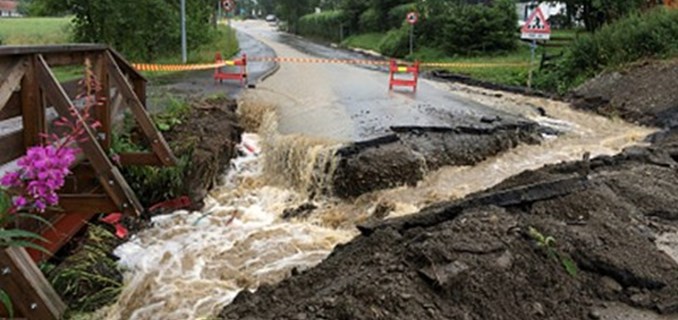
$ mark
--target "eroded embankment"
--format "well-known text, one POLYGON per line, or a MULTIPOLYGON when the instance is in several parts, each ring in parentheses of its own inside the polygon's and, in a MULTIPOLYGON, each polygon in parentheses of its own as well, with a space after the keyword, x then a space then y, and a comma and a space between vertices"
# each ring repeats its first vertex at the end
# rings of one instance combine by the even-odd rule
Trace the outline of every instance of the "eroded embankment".
POLYGON ((445 166, 471 166, 515 147, 522 143, 533 144, 539 143, 541 138, 538 132, 539 125, 532 122, 505 123, 492 124, 479 122, 476 127, 461 126, 455 127, 392 127, 393 134, 376 139, 344 146, 336 152, 338 162, 331 181, 333 194, 342 197, 356 197, 372 191, 392 188, 404 185, 414 185, 424 178, 426 174, 445 166))
POLYGON ((583 319, 600 314, 601 301, 617 301, 666 314, 678 314, 678 263, 658 249, 654 241, 663 234, 678 227, 678 175, 674 152, 652 148, 634 148, 617 157, 602 157, 586 162, 562 164, 524 173, 487 192, 473 195, 461 201, 434 206, 412 216, 361 228, 363 234, 349 244, 337 248, 329 258, 316 267, 273 287, 264 286, 255 295, 244 291, 220 314, 223 319, 482 319, 505 318, 530 319, 583 319), (539 243, 530 227, 547 237, 553 237, 555 243, 539 243), (576 275, 564 267, 569 258, 577 264, 576 275))
POLYGON ((674 128, 678 126, 678 59, 661 61, 646 61, 637 63, 623 70, 606 72, 591 80, 573 91, 570 95, 574 106, 581 109, 594 111, 600 114, 611 116, 618 116, 628 121, 663 128, 674 128))
POLYGON ((263 106, 259 103, 249 101, 242 105, 241 117, 246 126, 253 127, 263 135, 267 175, 272 183, 289 187, 306 194, 311 198, 330 196, 345 199, 353 199, 372 192, 406 186, 414 186, 432 172, 446 166, 472 166, 524 144, 535 145, 542 142, 542 133, 553 133, 557 130, 545 128, 533 121, 504 120, 498 117, 490 119, 469 117, 463 121, 464 125, 444 127, 402 126, 389 128, 391 133, 371 140, 347 143, 323 138, 314 138, 299 134, 281 135, 278 131, 277 115, 273 106, 263 106))
POLYGON ((236 114, 237 104, 234 100, 218 98, 220 99, 206 99, 200 102, 194 102, 187 117, 165 134, 168 141, 178 156, 187 156, 186 169, 184 173, 181 194, 177 195, 189 195, 193 201, 199 204, 211 189, 215 186, 222 175, 228 170, 230 161, 238 156, 236 145, 240 142, 243 129, 238 123, 236 114))

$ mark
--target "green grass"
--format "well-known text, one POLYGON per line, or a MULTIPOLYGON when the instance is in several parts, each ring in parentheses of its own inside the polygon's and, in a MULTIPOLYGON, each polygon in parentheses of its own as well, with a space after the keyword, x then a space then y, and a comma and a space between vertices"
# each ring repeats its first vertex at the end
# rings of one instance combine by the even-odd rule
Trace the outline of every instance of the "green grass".
MULTIPOLYGON (((188 63, 213 63, 215 60, 215 55, 218 50, 222 55, 226 60, 239 52, 239 44, 237 39, 235 30, 225 25, 219 25, 219 26, 212 41, 204 44, 189 52, 187 58, 188 63)), ((143 75, 149 78, 160 78, 176 74, 178 72, 142 72, 143 75)), ((181 56, 174 56, 160 59, 155 63, 164 64, 181 64, 181 56)))
MULTIPOLYGON (((526 86, 529 72, 530 53, 530 49, 528 45, 520 43, 518 49, 506 53, 490 55, 481 55, 466 57, 443 57, 441 53, 436 50, 424 48, 419 50, 410 58, 417 59, 423 62, 433 62, 452 63, 463 64, 460 66, 447 67, 443 69, 456 73, 464 75, 477 79, 507 85, 526 86), (494 66, 479 66, 482 64, 489 64, 494 66)), ((537 69, 544 49, 538 48, 536 54, 533 68, 537 69)))
MULTIPOLYGON (((449 57, 439 50, 426 47, 417 49, 407 60, 417 60, 424 62, 457 63, 462 64, 497 64, 490 67, 459 66, 443 68, 449 71, 481 80, 508 85, 526 86, 529 72, 530 50, 529 45, 521 43, 517 49, 513 51, 499 54, 458 57, 449 57), (514 64, 525 64, 518 67, 514 64)), ((386 33, 367 33, 349 37, 341 44, 346 47, 366 49, 379 52, 379 46, 386 33)), ((554 30, 553 36, 563 38, 574 38, 582 34, 582 30, 569 29, 567 30, 554 30)), ((538 66, 544 49, 538 47, 534 64, 535 71, 538 66)), ((549 54, 560 52, 560 48, 550 48, 546 50, 549 54)))
MULTIPOLYGON (((61 18, 22 18, 0 19, 0 42, 5 45, 33 45, 70 43, 70 25, 71 17, 63 17, 61 18)), ((213 63, 215 54, 218 49, 224 57, 232 57, 240 50, 235 31, 225 25, 220 25, 211 42, 202 45, 188 53, 188 63, 213 63)), ((81 78, 84 72, 83 67, 76 66, 53 68, 56 77, 61 81, 68 81, 81 78)), ((156 63, 165 64, 181 64, 181 55, 159 59, 156 63)), ((143 72, 146 77, 153 78, 163 77, 177 72, 143 72)))
POLYGON ((69 43, 69 37, 70 33, 69 28, 71 17, 48 18, 14 18, 0 19, 0 36, 3 45, 26 45, 49 44, 69 43))
POLYGON ((386 34, 384 33, 365 33, 367 34, 355 35, 350 37, 346 39, 342 42, 342 45, 348 47, 365 49, 374 51, 379 52, 379 45, 386 34))

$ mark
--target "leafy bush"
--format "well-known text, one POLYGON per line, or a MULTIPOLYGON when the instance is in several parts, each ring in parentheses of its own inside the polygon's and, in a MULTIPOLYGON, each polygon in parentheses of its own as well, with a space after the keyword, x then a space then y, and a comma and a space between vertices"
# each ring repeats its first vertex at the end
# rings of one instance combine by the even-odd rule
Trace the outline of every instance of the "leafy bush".
MULTIPOLYGON (((70 0, 71 10, 75 16, 74 21, 74 32, 75 40, 79 42, 96 42, 109 44, 125 54, 129 59, 148 61, 162 57, 171 56, 181 51, 180 18, 179 1, 153 0, 70 0)), ((212 39, 215 35, 210 22, 213 7, 203 0, 186 0, 187 17, 187 34, 189 50, 212 39)))
POLYGON ((436 32, 438 42, 448 54, 463 54, 468 55, 478 53, 514 50, 516 46, 515 32, 517 23, 517 15, 514 2, 510 0, 498 0, 489 6, 483 5, 476 5, 460 4, 452 6, 443 19, 442 32, 436 32))
POLYGON ((362 13, 360 16, 359 24, 361 32, 372 32, 381 31, 382 29, 379 22, 380 16, 378 12, 375 9, 371 8, 362 13))
POLYGON ((331 41, 339 41, 341 36, 341 26, 344 21, 344 13, 338 9, 333 11, 328 11, 320 13, 309 14, 300 18, 299 23, 299 34, 314 38, 318 38, 331 41))
MULTIPOLYGON (((145 207, 184 195, 188 192, 184 179, 189 168, 190 160, 192 155, 193 145, 181 146, 171 145, 173 152, 179 159, 178 165, 174 167, 126 166, 121 169, 122 173, 145 207)), ((153 121, 158 129, 163 132, 171 131, 175 126, 180 125, 190 116, 191 106, 187 101, 168 96, 162 102, 167 104, 167 109, 160 113, 152 115, 153 121)), ((144 141, 138 141, 138 128, 130 114, 126 114, 122 133, 113 135, 112 144, 112 153, 119 154, 130 152, 147 152, 150 147, 142 145, 144 141)))
POLYGON ((398 29, 394 29, 388 32, 379 45, 379 51, 383 54, 388 56, 397 57, 403 57, 409 53, 409 27, 404 26, 398 29))
POLYGON ((668 10, 659 8, 644 14, 634 14, 617 22, 604 27, 594 34, 577 39, 566 51, 563 57, 553 68, 538 74, 535 80, 535 85, 542 89, 561 92, 562 93, 582 83, 587 79, 594 76, 602 70, 617 67, 645 58, 661 58, 678 54, 678 10, 668 10))

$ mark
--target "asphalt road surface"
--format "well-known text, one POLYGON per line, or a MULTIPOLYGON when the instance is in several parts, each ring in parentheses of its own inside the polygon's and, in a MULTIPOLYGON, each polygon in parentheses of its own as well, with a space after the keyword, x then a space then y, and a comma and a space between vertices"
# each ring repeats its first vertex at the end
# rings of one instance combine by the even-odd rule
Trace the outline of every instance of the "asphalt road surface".
MULTIPOLYGON (((244 95, 248 98, 269 103, 276 106, 279 114, 279 131, 283 134, 298 133, 314 137, 329 138, 341 141, 361 141, 387 134, 391 126, 427 126, 446 127, 479 123, 481 118, 500 118, 505 122, 520 121, 522 117, 476 102, 450 91, 446 85, 422 79, 415 95, 410 88, 398 88, 392 92, 388 90, 388 72, 382 67, 321 63, 304 64, 282 62, 278 71, 244 95)), ((289 58, 310 58, 367 59, 362 54, 322 45, 278 31, 263 21, 245 21, 232 24, 244 38, 243 50, 249 57, 256 58, 261 54, 265 55, 272 49, 277 56, 289 58), (259 43, 251 43, 249 37, 256 39, 259 43), (261 46, 271 48, 265 51, 261 46)), ((257 70, 264 69, 256 61, 251 66, 257 70)))

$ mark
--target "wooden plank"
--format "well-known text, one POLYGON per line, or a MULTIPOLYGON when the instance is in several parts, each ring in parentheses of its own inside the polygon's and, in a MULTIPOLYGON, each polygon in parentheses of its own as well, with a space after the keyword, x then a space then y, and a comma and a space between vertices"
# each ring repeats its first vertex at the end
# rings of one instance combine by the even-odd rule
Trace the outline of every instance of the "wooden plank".
POLYGON ((142 81, 147 83, 147 79, 138 71, 119 53, 113 48, 109 48, 108 51, 115 60, 118 65, 123 72, 133 79, 143 80, 142 81))
POLYGON ((96 56, 94 70, 101 89, 96 92, 96 101, 101 104, 97 106, 94 111, 94 117, 100 122, 101 126, 99 130, 99 134, 100 142, 103 148, 107 153, 111 146, 111 96, 110 82, 109 78, 107 65, 105 56, 102 53, 96 56))
POLYGON ((153 153, 122 153, 124 154, 119 154, 120 158, 120 162, 122 166, 161 166, 163 165, 159 158, 153 153))
POLYGON ((78 79, 76 79, 64 82, 61 85, 69 98, 72 100, 76 98, 80 93, 80 85, 79 85, 82 80, 82 78, 78 79))
POLYGON ((90 214, 109 213, 118 212, 119 208, 114 204, 106 194, 59 194, 60 200, 59 205, 65 212, 83 214, 90 214))
POLYGON ((4 81, 0 85, 0 111, 5 107, 12 96, 16 90, 20 87, 22 79, 26 70, 25 60, 21 59, 14 62, 6 72, 1 75, 4 81))
POLYGON ((43 139, 41 135, 47 132, 46 131, 45 108, 43 104, 43 100, 38 82, 36 77, 35 56, 29 58, 27 68, 21 84, 21 91, 22 113, 24 133, 24 145, 26 148, 41 144, 43 139))
POLYGON ((112 56, 107 51, 109 71, 111 78, 127 103, 135 117, 135 119, 151 146, 154 152, 165 166, 173 166, 177 164, 177 160, 164 138, 158 131, 151 119, 145 108, 135 93, 112 56))
MULTIPOLYGON (((143 212, 143 208, 136 196, 119 171, 111 162, 106 154, 96 140, 94 133, 88 125, 85 125, 85 138, 77 143, 97 173, 102 186, 115 204, 120 208, 119 212, 129 213, 139 215, 143 212)), ((66 95, 42 57, 38 55, 37 71, 39 81, 42 88, 48 98, 60 115, 74 122, 81 123, 85 122, 75 107, 66 95)))
POLYGON ((21 92, 14 92, 10 97, 8 102, 5 104, 4 108, 0 108, 0 121, 16 117, 21 115, 21 92))
POLYGON ((132 80, 135 94, 136 94, 139 100, 146 110, 147 106, 147 102, 146 85, 147 84, 146 80, 137 78, 132 80))
POLYGON ((20 157, 24 154, 26 150, 24 142, 24 136, 23 131, 17 131, 0 137, 0 146, 2 146, 2 152, 0 152, 0 164, 5 164, 20 157))
POLYGON ((25 249, 33 261, 37 263, 43 262, 48 260, 57 252, 97 214, 93 213, 70 213, 68 214, 57 214, 51 221, 51 226, 43 228, 38 233, 48 242, 33 241, 37 244, 41 246, 51 254, 29 248, 25 249))
POLYGON ((23 248, 7 248, 0 251, 0 287, 12 297, 15 310, 19 315, 28 319, 53 320, 58 320, 63 316, 66 310, 66 306, 28 254, 23 248))
POLYGON ((100 44, 69 44, 65 45, 46 45, 38 46, 30 45, 8 46, 0 46, 0 56, 19 55, 41 54, 47 56, 54 54, 80 52, 89 52, 107 50, 108 46, 100 44))
POLYGON ((98 179, 95 171, 88 163, 80 163, 71 168, 72 175, 67 176, 65 186, 60 191, 61 193, 68 194, 91 193, 97 190, 103 190, 98 179))
POLYGON ((46 54, 43 53, 43 56, 48 64, 53 67, 62 66, 83 65, 86 59, 93 51, 79 51, 73 52, 65 51, 67 52, 62 52, 46 54))

